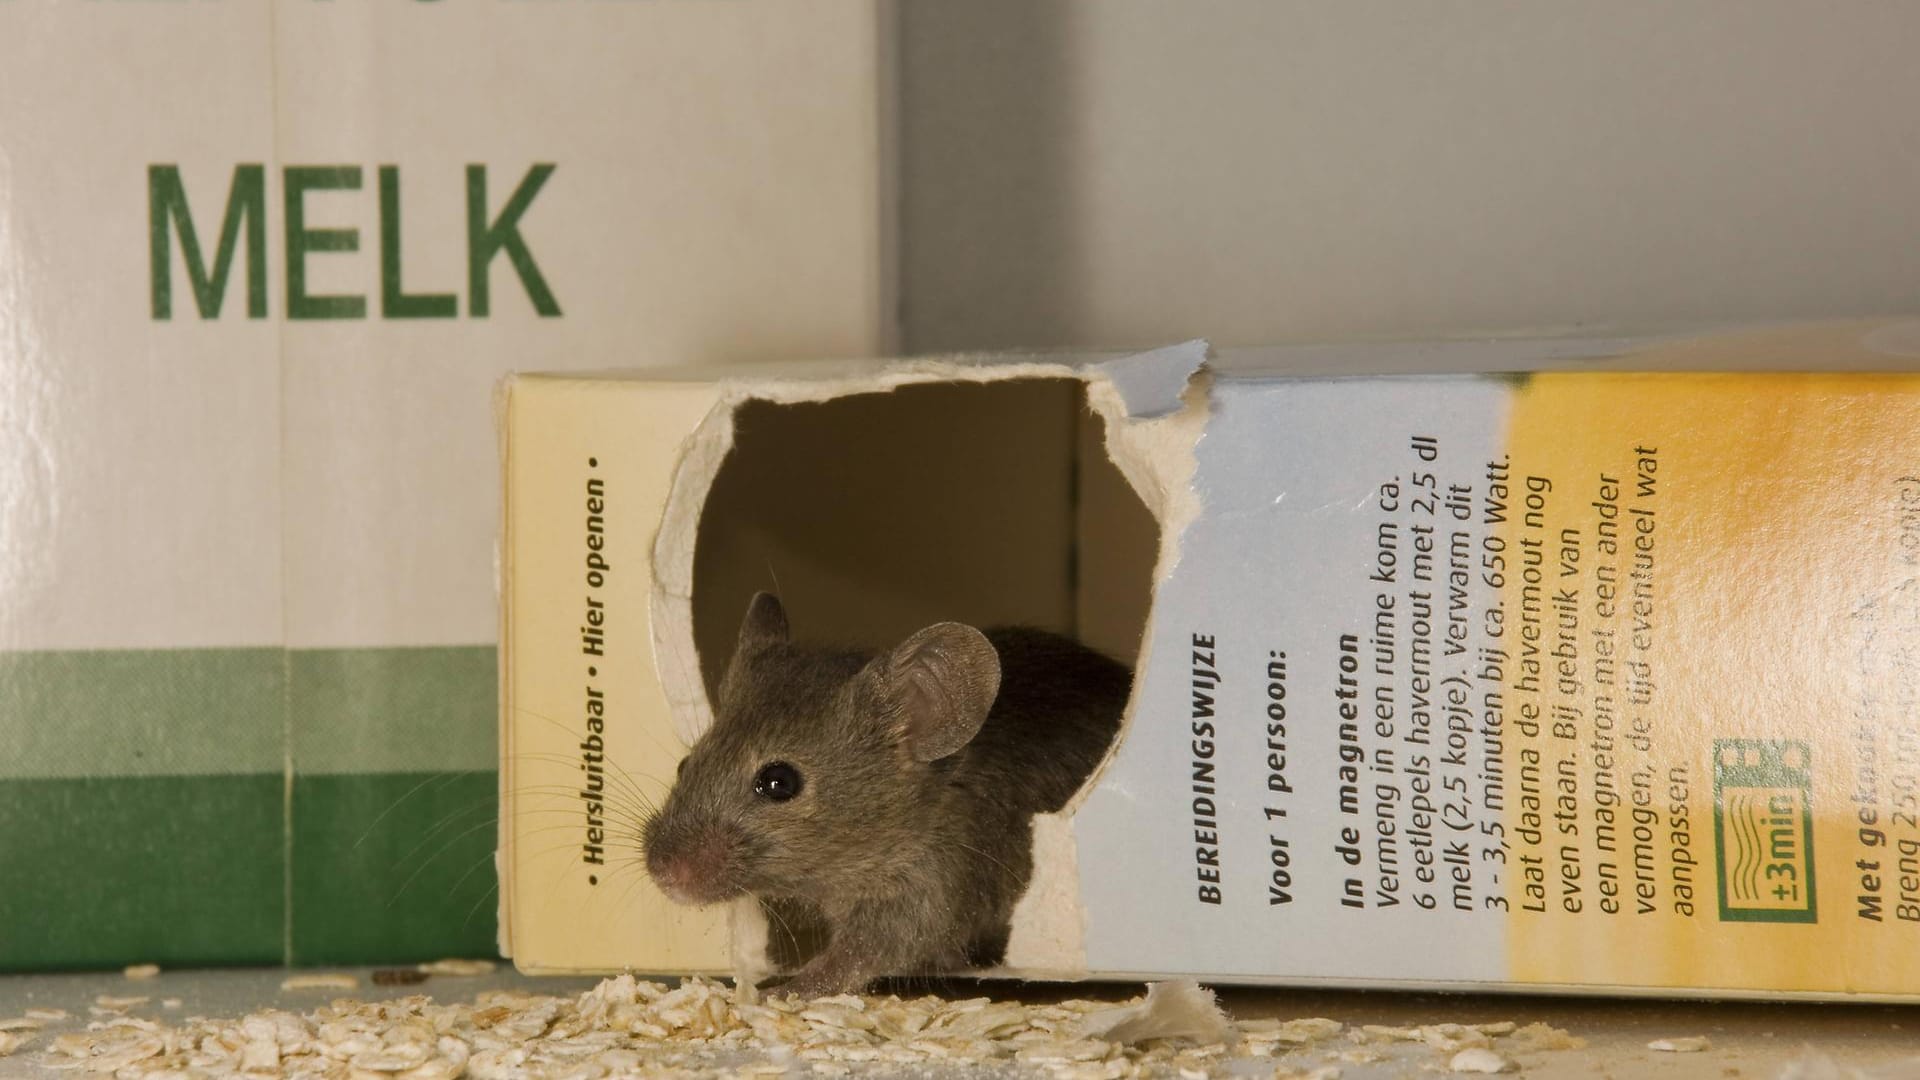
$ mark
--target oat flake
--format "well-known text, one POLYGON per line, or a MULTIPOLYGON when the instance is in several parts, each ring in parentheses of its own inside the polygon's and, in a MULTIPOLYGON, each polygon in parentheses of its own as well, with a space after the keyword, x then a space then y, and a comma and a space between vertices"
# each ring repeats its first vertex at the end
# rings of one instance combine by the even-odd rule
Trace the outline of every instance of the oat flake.
POLYGON ((279 984, 282 991, 291 991, 313 989, 328 989, 351 990, 359 988, 359 981, 356 976, 346 973, 314 973, 289 976, 279 984))
POLYGON ((1457 1052, 1449 1061, 1448 1067, 1452 1072, 1461 1073, 1493 1074, 1510 1071, 1516 1068, 1515 1064, 1493 1050, 1483 1047, 1471 1047, 1457 1052))
MULTIPOLYGON (((479 993, 471 1002, 440 1004, 424 993, 372 1004, 340 999, 303 1013, 273 1008, 230 1020, 190 1017, 174 1025, 112 1012, 83 1031, 61 1034, 35 1056, 43 1066, 143 1080, 180 1076, 432 1080, 565 1077, 881 1076, 995 1061, 1045 1080, 1130 1080, 1137 1077, 1339 1077, 1340 1066, 1287 1059, 1337 1035, 1352 1039, 1318 1053, 1354 1064, 1384 1059, 1374 1046, 1395 1041, 1417 1055, 1452 1046, 1452 1066, 1505 1058, 1483 1045, 1510 1034, 1515 1046, 1531 1031, 1505 1023, 1354 1030, 1328 1019, 1226 1021, 1207 994, 1188 984, 1162 984, 1130 1002, 1069 1001, 1037 1004, 995 1000, 838 996, 809 1001, 751 994, 695 977, 674 988, 623 975, 570 998, 501 989, 479 993)), ((290 988, 353 989, 352 975, 312 974, 289 977, 290 988)), ((1439 1068, 1450 1058, 1440 1055, 1422 1068, 1439 1068)))

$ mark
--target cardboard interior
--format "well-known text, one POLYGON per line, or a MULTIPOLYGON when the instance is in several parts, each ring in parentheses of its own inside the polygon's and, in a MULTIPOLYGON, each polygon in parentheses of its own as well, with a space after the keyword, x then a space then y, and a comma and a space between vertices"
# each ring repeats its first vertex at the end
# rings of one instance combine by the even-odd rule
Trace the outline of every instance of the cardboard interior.
POLYGON ((755 590, 775 591, 785 600, 799 640, 881 649, 926 625, 948 619, 984 626, 1022 624, 1068 634, 1131 664, 1138 655, 1160 533, 1153 517, 1103 450, 1106 422, 1089 409, 1082 380, 1053 377, 988 382, 919 384, 816 402, 744 401, 733 414, 733 444, 715 475, 698 521, 692 602, 695 644, 709 695, 727 666, 741 615, 755 590))

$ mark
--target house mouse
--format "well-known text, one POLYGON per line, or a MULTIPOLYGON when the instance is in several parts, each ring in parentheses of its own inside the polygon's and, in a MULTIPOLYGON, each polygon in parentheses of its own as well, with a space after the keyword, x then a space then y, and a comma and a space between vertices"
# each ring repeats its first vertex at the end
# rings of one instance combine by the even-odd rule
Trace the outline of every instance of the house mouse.
POLYGON ((765 904, 798 903, 818 911, 828 942, 780 990, 807 997, 861 990, 880 974, 946 971, 999 963, 1008 941, 1011 913, 1032 872, 1030 817, 1063 808, 1104 756, 1119 727, 1132 682, 1129 668, 1065 637, 1029 628, 981 630, 951 621, 928 626, 885 653, 873 654, 796 645, 779 599, 761 592, 750 603, 717 698, 714 724, 693 746, 662 808, 646 824, 643 840, 647 873, 676 902, 704 905, 750 894, 765 904))

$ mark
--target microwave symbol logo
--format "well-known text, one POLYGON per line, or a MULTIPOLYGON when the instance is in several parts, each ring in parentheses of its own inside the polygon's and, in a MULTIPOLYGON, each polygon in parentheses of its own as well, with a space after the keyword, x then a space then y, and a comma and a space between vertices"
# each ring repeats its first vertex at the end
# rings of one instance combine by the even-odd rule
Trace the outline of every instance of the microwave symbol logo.
POLYGON ((1715 837, 1718 865, 1720 918, 1724 921, 1814 922, 1817 915, 1810 799, 1810 749, 1798 741, 1717 740, 1714 747, 1715 837))

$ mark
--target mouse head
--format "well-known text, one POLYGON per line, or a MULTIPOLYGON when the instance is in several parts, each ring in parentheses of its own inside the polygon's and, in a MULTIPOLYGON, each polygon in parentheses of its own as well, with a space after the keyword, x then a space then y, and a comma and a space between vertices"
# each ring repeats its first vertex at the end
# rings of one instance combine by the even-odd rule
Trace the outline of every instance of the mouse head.
POLYGON ((951 621, 927 627, 876 657, 796 646, 791 642, 786 614, 776 597, 756 594, 742 623, 734 656, 722 682, 712 725, 686 756, 663 808, 647 822, 643 837, 648 874, 677 902, 706 904, 749 893, 765 898, 827 899, 897 885, 899 877, 930 844, 943 807, 937 789, 944 762, 977 734, 999 690, 998 654, 980 631, 951 621))

